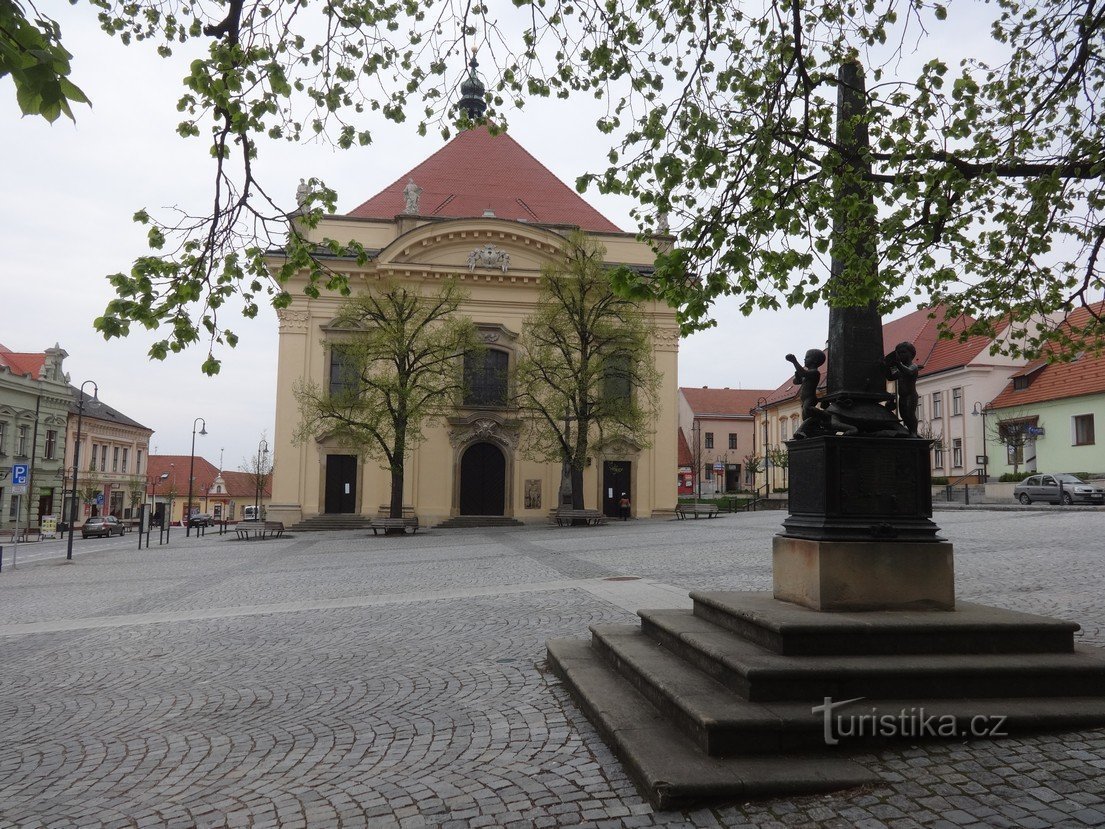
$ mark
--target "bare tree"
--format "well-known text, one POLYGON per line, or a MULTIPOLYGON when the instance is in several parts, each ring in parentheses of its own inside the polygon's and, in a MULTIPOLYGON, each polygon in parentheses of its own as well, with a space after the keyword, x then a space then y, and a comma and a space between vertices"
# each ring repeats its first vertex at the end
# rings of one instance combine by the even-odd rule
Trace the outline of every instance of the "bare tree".
POLYGON ((330 382, 325 388, 314 382, 300 383, 295 392, 302 418, 294 436, 297 442, 328 437, 355 452, 383 461, 391 474, 390 517, 402 518, 404 471, 407 452, 423 439, 423 425, 446 414, 463 392, 462 355, 481 349, 473 322, 456 314, 465 296, 453 281, 447 281, 434 293, 423 294, 416 288, 387 283, 347 302, 338 315, 337 326, 345 330, 340 340, 329 342, 331 363, 330 382))
POLYGON ((628 438, 640 446, 653 415, 659 378, 652 359, 650 328, 636 303, 615 294, 604 261, 606 249, 579 231, 570 234, 562 248, 560 260, 543 268, 542 291, 534 314, 523 324, 520 355, 515 372, 515 402, 532 416, 525 419, 525 454, 538 460, 564 463, 570 470, 573 508, 584 508, 583 473, 593 442, 628 438))

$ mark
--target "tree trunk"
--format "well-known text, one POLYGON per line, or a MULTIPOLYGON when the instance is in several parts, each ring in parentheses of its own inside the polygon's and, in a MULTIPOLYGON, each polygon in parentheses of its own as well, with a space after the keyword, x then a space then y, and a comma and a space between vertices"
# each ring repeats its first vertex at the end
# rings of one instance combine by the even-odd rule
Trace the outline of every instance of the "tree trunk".
MULTIPOLYGON (((403 500, 405 473, 405 424, 396 423, 396 435, 393 447, 391 471, 391 487, 389 513, 389 518, 403 518, 403 500)), ((387 529, 386 534, 404 534, 404 528, 387 529)))
POLYGON ((583 469, 573 465, 571 469, 572 491, 572 509, 585 509, 584 501, 583 478, 583 469))

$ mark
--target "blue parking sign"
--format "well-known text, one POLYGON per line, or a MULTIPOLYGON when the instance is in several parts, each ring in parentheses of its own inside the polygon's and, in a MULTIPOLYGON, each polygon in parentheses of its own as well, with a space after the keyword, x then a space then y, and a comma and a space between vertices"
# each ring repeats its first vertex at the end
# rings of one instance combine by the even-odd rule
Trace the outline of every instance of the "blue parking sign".
POLYGON ((26 485, 28 478, 28 464, 13 464, 11 472, 12 485, 26 485))

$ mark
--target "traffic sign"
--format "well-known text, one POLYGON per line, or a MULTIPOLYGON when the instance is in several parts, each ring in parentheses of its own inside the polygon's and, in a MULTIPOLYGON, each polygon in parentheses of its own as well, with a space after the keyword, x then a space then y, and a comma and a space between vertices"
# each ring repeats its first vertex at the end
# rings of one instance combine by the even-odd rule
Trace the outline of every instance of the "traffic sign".
POLYGON ((26 485, 28 480, 29 468, 27 464, 13 464, 11 471, 12 485, 26 485))

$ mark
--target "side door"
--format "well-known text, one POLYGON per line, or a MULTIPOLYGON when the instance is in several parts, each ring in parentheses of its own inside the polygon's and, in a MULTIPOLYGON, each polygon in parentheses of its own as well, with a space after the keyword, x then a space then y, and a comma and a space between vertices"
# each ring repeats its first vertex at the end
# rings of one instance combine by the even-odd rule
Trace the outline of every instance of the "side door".
POLYGON ((1057 481, 1053 476, 1047 475, 1041 476, 1041 482, 1038 491, 1038 499, 1055 502, 1059 502, 1059 490, 1057 481))

